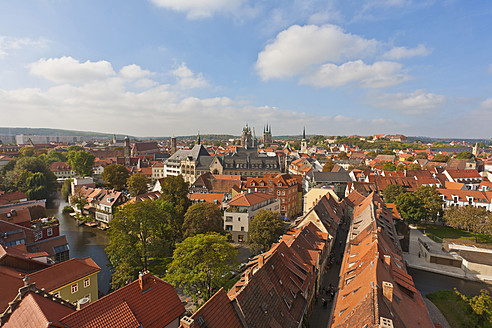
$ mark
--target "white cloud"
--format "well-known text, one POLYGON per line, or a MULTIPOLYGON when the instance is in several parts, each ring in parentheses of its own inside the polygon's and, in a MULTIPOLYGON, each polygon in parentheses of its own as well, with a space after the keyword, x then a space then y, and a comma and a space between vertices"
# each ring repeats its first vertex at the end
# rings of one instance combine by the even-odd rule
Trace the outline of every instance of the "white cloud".
POLYGON ((344 32, 342 28, 334 25, 326 25, 322 26, 308 25, 304 26, 294 25, 279 33, 274 41, 266 46, 264 50, 259 53, 256 68, 260 76, 265 80, 276 78, 285 78, 305 73, 314 66, 329 62, 339 62, 373 54, 380 45, 379 41, 365 39, 359 36, 344 32))
POLYGON ((375 107, 399 110, 408 115, 419 115, 427 113, 431 113, 442 108, 447 100, 445 96, 427 92, 425 89, 418 89, 409 94, 402 93, 373 95, 368 99, 369 104, 375 107))
POLYGON ((89 61, 82 63, 75 59, 69 56, 65 57, 58 58, 40 59, 40 60, 29 65, 30 73, 36 75, 43 77, 48 80, 58 83, 74 82, 75 83, 80 82, 82 83, 91 81, 104 79, 115 74, 115 73, 110 62, 104 61, 93 62, 89 61))
POLYGON ((11 53, 22 48, 29 48, 38 47, 36 48, 44 47, 50 42, 43 38, 37 39, 37 40, 29 38, 21 38, 5 36, 0 36, 0 59, 2 59, 11 53))
POLYGON ((383 59, 384 58, 392 60, 397 60, 419 56, 425 56, 429 55, 432 51, 428 49, 422 44, 419 45, 419 46, 415 48, 399 47, 395 47, 383 55, 383 59))
MULTIPOLYGON (((318 115, 266 106, 253 106, 244 100, 238 101, 225 96, 199 98, 182 91, 179 87, 180 79, 174 84, 165 85, 149 80, 147 85, 140 85, 142 89, 134 90, 131 78, 136 78, 135 83, 143 83, 153 72, 142 73, 138 66, 129 65, 117 75, 109 74, 112 70, 106 70, 107 74, 98 75, 98 79, 86 79, 84 83, 78 83, 80 79, 67 82, 67 78, 56 78, 61 81, 48 89, 29 88, 6 90, 0 89, 0 116, 5 126, 16 126, 47 127, 119 133, 141 136, 155 136, 186 135, 199 130, 203 133, 228 133, 239 134, 244 124, 248 123, 259 128, 267 122, 271 122, 277 134, 292 134, 301 133, 303 124, 307 125, 309 133, 325 133, 328 125, 332 134, 342 134, 352 131, 370 134, 385 127, 377 122, 345 116, 318 115), (345 123, 334 126, 330 125, 334 121, 345 123), (121 77, 122 71, 126 78, 121 77)), ((196 78, 196 74, 190 73, 184 63, 174 72, 183 79, 196 78)))
POLYGON ((144 70, 139 66, 135 64, 133 64, 122 67, 119 72, 119 75, 123 78, 131 80, 145 78, 150 76, 153 75, 150 71, 146 70, 144 70))
POLYGON ((339 87, 351 83, 357 83, 359 86, 369 88, 378 88, 390 86, 398 84, 409 78, 403 72, 400 64, 392 62, 377 62, 371 65, 367 65, 362 60, 358 60, 345 63, 339 66, 334 64, 327 64, 323 65, 317 70, 311 74, 301 78, 300 83, 305 84, 312 85, 316 87, 339 87))
POLYGON ((209 83, 206 81, 201 73, 195 74, 187 67, 185 63, 182 63, 178 68, 172 71, 172 74, 176 77, 178 82, 177 86, 183 89, 202 88, 209 87, 209 83))
POLYGON ((243 9, 247 9, 243 7, 245 0, 151 0, 151 2, 160 7, 176 11, 185 13, 189 19, 206 18, 218 13, 239 13, 243 9))

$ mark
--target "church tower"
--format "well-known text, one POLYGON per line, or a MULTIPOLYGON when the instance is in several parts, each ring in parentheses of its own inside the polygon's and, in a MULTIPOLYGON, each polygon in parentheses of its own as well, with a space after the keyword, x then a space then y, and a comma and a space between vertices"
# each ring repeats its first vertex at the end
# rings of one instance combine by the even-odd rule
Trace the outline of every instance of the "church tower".
POLYGON ((130 158, 131 156, 130 151, 131 153, 130 144, 130 140, 128 136, 126 136, 124 140, 124 152, 125 166, 130 166, 130 158))
POLYGON ((171 155, 175 153, 177 150, 177 142, 176 137, 171 137, 171 147, 170 152, 171 150, 171 155))
POLYGON ((301 147, 300 153, 307 153, 308 143, 306 139, 305 127, 304 126, 303 133, 303 134, 300 145, 301 147))

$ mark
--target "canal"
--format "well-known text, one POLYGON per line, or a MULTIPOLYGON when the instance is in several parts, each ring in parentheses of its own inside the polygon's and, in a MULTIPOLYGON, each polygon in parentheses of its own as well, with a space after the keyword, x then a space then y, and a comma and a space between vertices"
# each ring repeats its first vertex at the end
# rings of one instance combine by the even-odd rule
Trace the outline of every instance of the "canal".
POLYGON ((60 235, 65 235, 67 239, 70 249, 70 258, 76 258, 91 257, 101 269, 98 275, 98 286, 100 291, 107 295, 110 288, 111 273, 108 265, 109 263, 104 249, 109 242, 109 237, 107 233, 96 228, 92 228, 85 226, 79 226, 70 215, 62 213, 63 207, 68 204, 61 199, 60 192, 57 198, 47 208, 48 215, 58 217, 60 224, 60 235))
POLYGON ((469 296, 474 296, 480 294, 480 289, 487 289, 492 295, 492 285, 481 282, 466 280, 416 269, 408 268, 408 272, 413 278, 415 287, 424 295, 440 290, 452 290, 455 288, 460 292, 469 296))

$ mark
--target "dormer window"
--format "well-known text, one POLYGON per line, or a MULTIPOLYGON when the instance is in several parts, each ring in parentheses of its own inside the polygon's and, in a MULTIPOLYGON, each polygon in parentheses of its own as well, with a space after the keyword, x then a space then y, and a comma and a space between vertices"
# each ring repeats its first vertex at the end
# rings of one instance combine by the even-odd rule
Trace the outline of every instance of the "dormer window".
POLYGON ((458 196, 454 195, 452 196, 453 198, 453 203, 456 204, 458 203, 458 196))

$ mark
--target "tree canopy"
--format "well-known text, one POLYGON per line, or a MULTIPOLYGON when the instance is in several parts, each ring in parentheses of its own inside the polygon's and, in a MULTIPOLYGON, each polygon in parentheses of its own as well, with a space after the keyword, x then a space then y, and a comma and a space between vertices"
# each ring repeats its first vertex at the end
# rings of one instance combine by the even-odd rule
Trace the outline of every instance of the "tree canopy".
POLYGON ((284 232, 283 222, 280 213, 276 213, 266 210, 262 210, 253 217, 249 224, 248 240, 247 241, 253 252, 257 253, 259 252, 268 250, 274 242, 278 242, 279 238, 284 232))
MULTIPOLYGON (((188 208, 192 204, 188 197, 188 193, 189 187, 188 183, 184 181, 183 177, 180 175, 178 176, 170 176, 160 180, 161 190, 161 199, 167 201, 173 205, 175 210, 176 215, 175 218, 177 226, 182 227, 184 220, 184 216, 188 208)), ((179 236, 182 236, 182 230, 179 231, 179 236)))
POLYGON ((46 199, 50 194, 56 190, 56 178, 52 172, 48 168, 46 164, 40 159, 36 157, 21 157, 15 164, 14 168, 6 172, 3 184, 6 191, 20 191, 25 192, 29 199, 46 199))
POLYGON ((456 206, 445 208, 443 218, 447 225, 454 228, 470 231, 474 233, 475 241, 477 243, 477 233, 484 233, 492 236, 492 213, 483 207, 475 207, 470 205, 468 206, 456 206))
POLYGON ((129 173, 125 166, 120 164, 111 164, 106 166, 102 174, 102 178, 106 184, 109 188, 113 188, 120 191, 124 189, 126 184, 129 177, 129 173))
POLYGON ((183 234, 184 238, 190 237, 199 234, 203 234, 211 232, 214 232, 223 234, 224 231, 222 214, 219 208, 216 204, 203 202, 194 204, 188 208, 184 217, 183 229, 183 234))
POLYGON ((168 268, 168 274, 165 279, 176 286, 183 287, 186 293, 193 295, 196 304, 202 303, 206 301, 217 291, 225 285, 228 275, 235 267, 235 260, 237 256, 237 250, 227 241, 227 237, 216 233, 211 233, 207 234, 199 234, 195 236, 186 238, 183 242, 177 244, 173 254, 173 259, 168 268))
POLYGON ((335 164, 333 161, 334 160, 328 159, 323 166, 323 170, 321 171, 326 172, 331 172, 335 164))
POLYGON ((150 179, 145 175, 140 173, 137 173, 128 178, 126 185, 127 183, 128 190, 132 197, 133 196, 137 196, 145 193, 149 190, 148 185, 150 183, 150 179))
POLYGON ((457 154, 456 154, 455 158, 458 159, 469 159, 475 156, 470 152, 461 152, 457 154))
POLYGON ((401 185, 395 185, 389 184, 391 185, 387 185, 383 190, 383 193, 384 201, 388 203, 394 203, 396 199, 396 197, 400 195, 401 194, 406 192, 406 189, 401 185))
POLYGON ((442 209, 443 201, 436 187, 421 185, 414 192, 401 194, 396 197, 395 202, 400 213, 404 219, 412 223, 418 223, 425 220, 430 219, 436 220, 442 209))
POLYGON ((121 210, 116 212, 114 218, 110 223, 110 231, 109 229, 110 240, 109 244, 106 248, 107 255, 112 267, 112 283, 113 287, 121 287, 129 278, 133 279, 137 277, 138 272, 148 267, 150 257, 165 257, 170 255, 173 247, 172 231, 170 224, 173 214, 173 210, 171 205, 157 201, 146 200, 128 204, 121 210))
POLYGON ((433 161, 440 162, 447 162, 449 160, 449 156, 448 156, 444 154, 436 154, 433 159, 433 161))
POLYGON ((73 170, 82 176, 90 176, 92 175, 95 157, 91 152, 83 150, 77 151, 70 151, 67 156, 67 162, 73 170))

